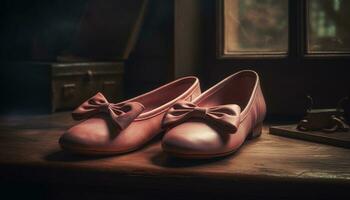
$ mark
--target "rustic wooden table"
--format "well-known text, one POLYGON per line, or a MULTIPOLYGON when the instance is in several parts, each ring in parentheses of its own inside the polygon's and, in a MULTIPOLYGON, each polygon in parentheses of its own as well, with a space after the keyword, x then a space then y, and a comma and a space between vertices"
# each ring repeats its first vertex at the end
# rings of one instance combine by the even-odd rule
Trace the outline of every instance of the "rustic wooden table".
POLYGON ((196 197, 221 199, 225 197, 231 197, 249 199, 260 199, 264 197, 290 199, 300 197, 323 198, 323 199, 350 196, 350 149, 341 148, 270 135, 266 126, 261 137, 255 140, 247 142, 239 151, 232 155, 224 158, 204 161, 183 160, 170 157, 162 152, 159 143, 160 137, 140 150, 124 155, 104 157, 86 157, 71 155, 61 151, 57 143, 58 139, 65 129, 75 123, 70 118, 69 113, 58 113, 53 115, 39 116, 8 116, 0 118, 0 175, 1 187, 5 194, 14 197, 30 196, 36 199, 72 199, 76 198, 99 199, 115 197, 131 199, 152 197, 153 198, 184 199, 196 197))

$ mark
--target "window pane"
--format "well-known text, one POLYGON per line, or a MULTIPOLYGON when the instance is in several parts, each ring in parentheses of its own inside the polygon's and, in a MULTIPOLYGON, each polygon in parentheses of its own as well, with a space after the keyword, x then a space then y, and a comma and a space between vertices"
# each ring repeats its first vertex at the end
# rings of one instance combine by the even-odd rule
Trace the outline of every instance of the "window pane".
POLYGON ((308 27, 308 51, 312 53, 323 52, 327 52, 338 51, 336 52, 349 51, 350 49, 350 6, 350 0, 309 0, 308 11, 308 27))
POLYGON ((245 53, 274 53, 272 52, 286 53, 288 48, 288 0, 224 0, 224 50, 226 54, 245 53))

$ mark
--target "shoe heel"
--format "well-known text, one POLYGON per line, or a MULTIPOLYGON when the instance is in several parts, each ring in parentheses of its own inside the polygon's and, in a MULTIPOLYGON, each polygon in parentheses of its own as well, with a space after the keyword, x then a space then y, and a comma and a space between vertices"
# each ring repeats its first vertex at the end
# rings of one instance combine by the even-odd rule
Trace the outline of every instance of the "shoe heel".
POLYGON ((259 137, 262 133, 262 129, 263 125, 261 122, 260 124, 256 125, 252 130, 247 137, 247 139, 251 140, 252 139, 259 137))

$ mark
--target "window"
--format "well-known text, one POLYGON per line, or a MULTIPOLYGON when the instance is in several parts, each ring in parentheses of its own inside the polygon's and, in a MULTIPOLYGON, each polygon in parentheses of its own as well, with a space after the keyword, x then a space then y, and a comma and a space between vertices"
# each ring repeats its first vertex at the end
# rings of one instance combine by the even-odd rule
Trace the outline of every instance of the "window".
POLYGON ((219 43, 218 47, 219 57, 243 57, 260 56, 264 57, 281 56, 286 57, 298 51, 300 57, 312 55, 326 54, 341 55, 350 51, 350 20, 348 20, 350 16, 350 1, 346 0, 246 0, 221 0, 219 3, 219 33, 218 35, 219 43))
POLYGON ((350 50, 350 19, 349 21, 350 14, 349 10, 350 6, 350 1, 346 0, 309 0, 307 7, 308 19, 307 26, 308 42, 307 47, 308 53, 322 53, 326 52, 331 53, 339 53, 346 52, 350 50))
POLYGON ((223 33, 225 41, 224 45, 225 51, 224 49, 225 54, 232 54, 247 53, 251 54, 262 53, 286 53, 288 49, 288 0, 224 0, 224 24, 225 28, 223 33))

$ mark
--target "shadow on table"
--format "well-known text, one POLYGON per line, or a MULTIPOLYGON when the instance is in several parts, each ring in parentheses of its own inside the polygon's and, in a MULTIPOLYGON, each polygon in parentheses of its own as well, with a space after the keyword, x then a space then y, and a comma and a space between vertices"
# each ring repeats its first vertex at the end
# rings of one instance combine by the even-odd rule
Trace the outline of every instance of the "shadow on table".
POLYGON ((86 161, 91 160, 96 160, 108 158, 113 156, 110 155, 108 156, 105 155, 101 156, 88 156, 73 154, 66 152, 62 150, 60 150, 51 153, 45 156, 44 157, 45 160, 50 161, 70 162, 86 161))
POLYGON ((206 159, 186 159, 173 157, 163 152, 160 152, 151 157, 151 160, 153 164, 164 167, 173 168, 194 167, 192 166, 206 165, 219 162, 222 164, 229 161, 232 158, 239 154, 239 151, 236 151, 236 152, 230 155, 225 156, 216 158, 206 159))

